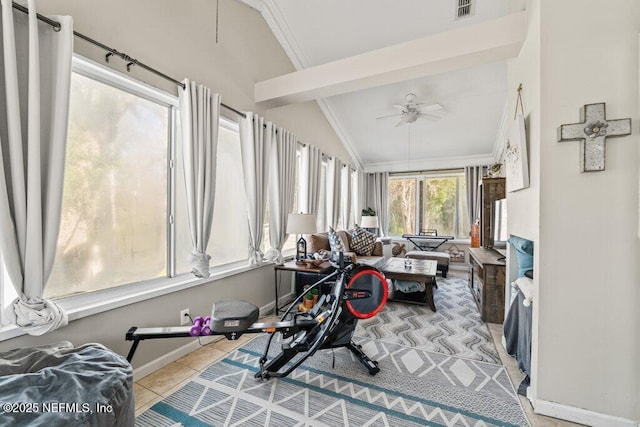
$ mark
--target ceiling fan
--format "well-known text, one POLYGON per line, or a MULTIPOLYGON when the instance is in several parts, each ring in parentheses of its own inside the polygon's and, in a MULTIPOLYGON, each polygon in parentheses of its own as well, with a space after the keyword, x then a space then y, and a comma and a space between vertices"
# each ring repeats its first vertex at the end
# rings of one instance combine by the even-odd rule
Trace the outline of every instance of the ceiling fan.
POLYGON ((401 105, 393 105, 393 107, 400 110, 402 112, 394 114, 378 117, 375 119, 380 119, 392 117, 398 117, 401 119, 395 127, 408 123, 414 123, 418 118, 422 118, 432 120, 438 120, 442 118, 442 116, 438 114, 433 114, 437 111, 443 111, 443 107, 437 103, 427 105, 424 103, 417 103, 417 95, 410 93, 405 96, 405 102, 401 105))

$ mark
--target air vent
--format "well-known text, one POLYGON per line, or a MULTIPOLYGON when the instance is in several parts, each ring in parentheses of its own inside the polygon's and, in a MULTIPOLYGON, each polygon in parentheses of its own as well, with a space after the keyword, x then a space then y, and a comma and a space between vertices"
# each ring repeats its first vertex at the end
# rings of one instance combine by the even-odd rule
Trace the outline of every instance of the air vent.
POLYGON ((457 2, 457 9, 456 18, 458 19, 467 17, 473 15, 473 5, 472 0, 456 0, 457 2))

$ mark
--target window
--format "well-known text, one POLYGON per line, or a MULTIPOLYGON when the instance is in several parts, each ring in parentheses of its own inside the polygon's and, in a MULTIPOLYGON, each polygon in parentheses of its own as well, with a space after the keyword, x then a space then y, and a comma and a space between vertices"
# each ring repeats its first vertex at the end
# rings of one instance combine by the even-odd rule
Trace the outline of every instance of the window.
MULTIPOLYGON (((74 57, 71 90, 68 138, 61 225, 57 253, 51 277, 45 292, 45 298, 55 298, 170 277, 190 271, 187 260, 191 247, 187 213, 177 98, 147 86, 79 57, 74 57)), ((248 229, 237 123, 220 118, 214 220, 208 251, 212 256, 212 267, 221 266, 248 259, 248 229)), ((5 280, 3 284, 3 305, 7 302, 6 289, 12 285, 5 280)))
MULTIPOLYGON (((208 243, 207 252, 211 257, 211 266, 216 267, 241 261, 248 260, 249 234, 247 215, 247 206, 244 185, 238 124, 221 117, 218 138, 216 169, 216 181, 213 223, 210 238, 208 243)), ((182 157, 182 140, 178 138, 176 154, 176 214, 175 218, 176 228, 176 274, 185 273, 191 271, 187 259, 192 250, 192 246, 189 229, 182 157)))
POLYGON ((417 178, 390 178, 389 181, 389 231, 390 235, 399 236, 406 234, 416 234, 416 196, 417 178))
POLYGON ((54 267, 44 295, 48 298, 95 290, 160 277, 167 274, 167 169, 171 107, 77 73, 72 74, 66 165, 60 234, 54 267))
POLYGON ((389 177, 389 188, 390 235, 414 234, 428 230, 437 230, 439 235, 449 235, 458 238, 468 238, 470 228, 468 218, 466 195, 466 183, 462 172, 439 174, 427 174, 409 177, 389 177))

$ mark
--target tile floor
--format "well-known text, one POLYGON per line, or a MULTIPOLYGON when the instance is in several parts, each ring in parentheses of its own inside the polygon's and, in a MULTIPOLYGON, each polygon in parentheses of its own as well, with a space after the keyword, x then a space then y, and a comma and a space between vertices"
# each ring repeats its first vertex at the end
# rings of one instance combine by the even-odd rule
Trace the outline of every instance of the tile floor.
MULTIPOLYGON (((160 400, 168 396, 181 387, 194 376, 196 376, 210 364, 223 358, 228 354, 254 337, 250 335, 244 335, 240 339, 233 341, 222 339, 206 345, 149 375, 137 381, 134 385, 136 417, 160 400)), ((519 384, 523 377, 518 368, 515 359, 506 354, 501 342, 502 326, 498 324, 488 324, 489 328, 502 361, 514 385, 519 384)), ((569 422, 549 417, 534 414, 529 401, 523 396, 519 396, 524 411, 533 427, 566 427, 578 425, 569 422)))
POLYGON ((163 398, 168 396, 181 387, 193 377, 198 375, 209 365, 223 358, 228 354, 254 337, 253 335, 245 335, 232 342, 223 338, 204 346, 139 380, 134 384, 135 406, 136 417, 163 398))

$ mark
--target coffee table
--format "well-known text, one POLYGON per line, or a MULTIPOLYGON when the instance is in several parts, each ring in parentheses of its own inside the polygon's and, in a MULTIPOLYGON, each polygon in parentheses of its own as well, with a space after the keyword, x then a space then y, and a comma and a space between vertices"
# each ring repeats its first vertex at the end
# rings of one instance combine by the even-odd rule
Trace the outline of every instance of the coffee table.
POLYGON ((399 301, 417 304, 428 304, 432 311, 436 311, 433 295, 433 287, 435 284, 435 279, 437 268, 437 261, 433 260, 428 260, 412 259, 411 266, 405 267, 404 258, 389 258, 381 270, 388 279, 404 280, 421 282, 425 284, 425 292, 422 301, 418 300, 417 301, 402 299, 390 299, 399 301))

